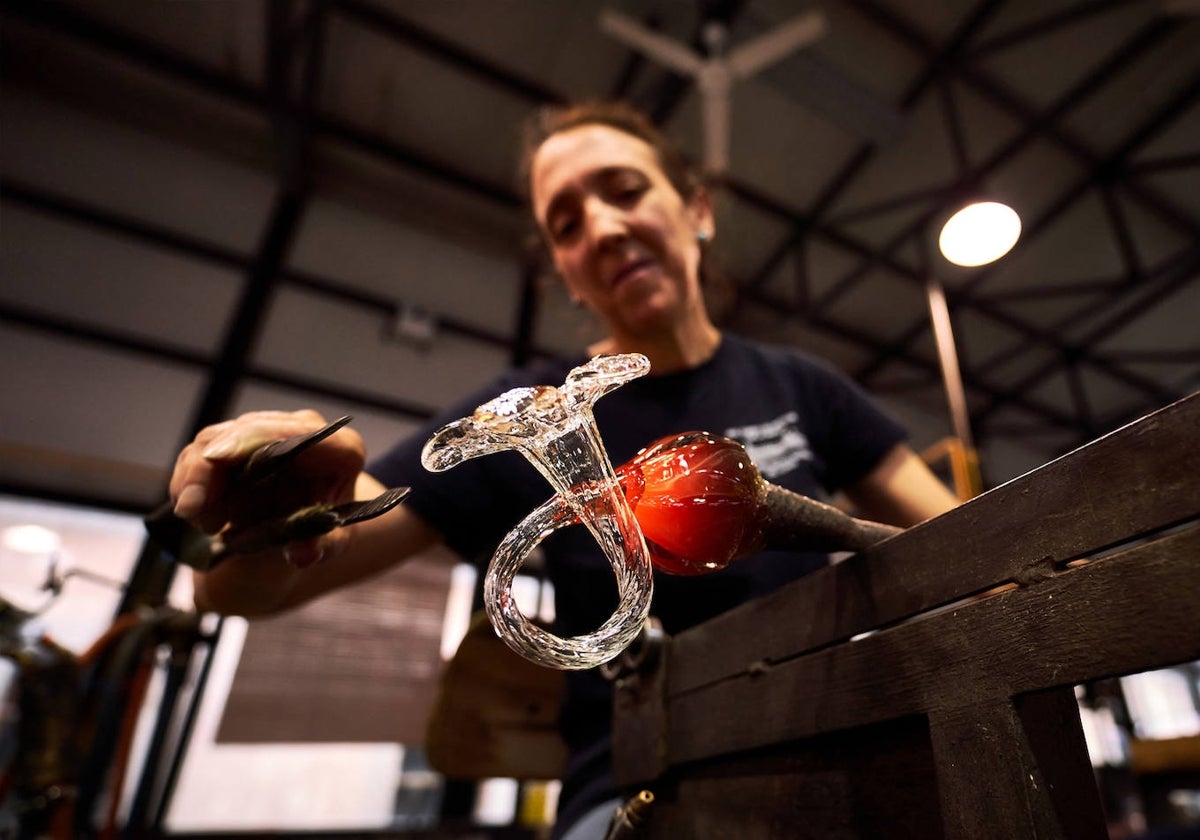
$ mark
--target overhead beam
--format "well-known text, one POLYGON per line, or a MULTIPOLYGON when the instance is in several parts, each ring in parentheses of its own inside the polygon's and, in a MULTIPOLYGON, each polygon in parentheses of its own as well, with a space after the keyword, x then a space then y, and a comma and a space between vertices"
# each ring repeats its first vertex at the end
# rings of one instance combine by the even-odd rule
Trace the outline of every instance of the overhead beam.
POLYGON ((476 80, 521 97, 532 103, 563 102, 566 98, 562 93, 537 81, 513 72, 507 68, 466 49, 432 31, 376 5, 358 0, 330 0, 332 11, 339 16, 455 67, 471 76, 476 80))
MULTIPOLYGON (((57 335, 66 340, 92 345, 105 350, 125 353, 201 371, 211 368, 216 361, 213 355, 130 332, 104 327, 80 319, 48 314, 12 304, 0 304, 0 322, 57 335)), ((244 381, 302 392, 333 402, 372 409, 407 419, 421 421, 432 417, 435 412, 433 407, 300 374, 260 365, 248 365, 244 372, 244 381)))
POLYGON ((1068 7, 1054 11, 1039 18, 983 40, 974 46, 971 52, 972 59, 977 59, 986 55, 1026 43, 1059 31, 1066 27, 1077 24, 1084 20, 1104 14, 1121 7, 1129 6, 1145 0, 1085 0, 1068 7))
MULTIPOLYGON (((1155 275, 1143 277, 1137 285, 1138 299, 1124 309, 1093 325, 1077 343, 1076 347, 1086 347, 1113 334, 1133 320, 1136 316, 1160 303, 1188 284, 1194 282, 1200 273, 1200 244, 1194 243, 1166 262, 1155 275)), ((1058 369, 1060 363, 1056 360, 1043 365, 1026 375, 1009 393, 1021 393, 1033 388, 1058 369)), ((975 414, 976 424, 983 424, 1003 406, 1012 402, 1008 397, 994 396, 989 404, 975 414)), ((1121 368, 1104 364, 1101 358, 1089 354, 1088 359, 1099 370, 1126 385, 1128 376, 1121 368)), ((1157 395, 1160 406, 1185 395, 1160 387, 1157 395)))
MULTIPOLYGON (((60 25, 64 17, 70 19, 64 27, 84 37, 95 37, 100 30, 100 40, 127 58, 134 56, 168 70, 172 67, 213 92, 221 89, 239 101, 260 108, 265 106, 261 92, 255 92, 227 79, 216 79, 211 71, 179 56, 172 56, 150 45, 137 44, 135 36, 107 31, 103 24, 77 26, 78 12, 55 7, 51 12, 29 11, 42 5, 23 0, 16 0, 9 8, 18 7, 21 14, 36 18, 54 18, 60 25)), ((332 121, 322 122, 318 119, 313 130, 358 146, 364 150, 382 155, 395 163, 422 169, 440 179, 446 174, 452 179, 454 174, 439 170, 438 164, 357 131, 354 127, 332 121)), ((510 191, 473 183, 469 176, 458 185, 497 202, 512 205, 516 200, 510 191)), ((866 256, 878 254, 869 246, 827 228, 821 231, 835 243, 866 256)), ((359 13, 370 7, 358 2, 339 2, 334 4, 337 10, 362 21, 371 15, 359 13)), ((891 270, 900 269, 900 276, 912 277, 912 269, 889 258, 880 262, 891 270)), ((522 85, 532 97, 555 96, 553 91, 539 90, 522 85)), ((794 220, 808 216, 785 210, 785 217, 794 220)), ((481 65, 476 65, 481 78, 491 74, 481 65)), ((446 59, 458 61, 450 52, 441 52, 446 59)), ((963 72, 960 66, 955 72, 963 72)))
MULTIPOLYGON (((985 161, 971 169, 966 181, 971 184, 982 183, 1045 132, 1058 120, 1118 73, 1132 58, 1149 50, 1165 36, 1168 29, 1156 21, 1136 33, 1111 54, 1087 77, 1074 86, 1050 107, 1026 120, 1021 131, 985 161)), ((887 254, 893 253, 922 232, 942 214, 953 208, 944 202, 930 208, 889 240, 881 250, 887 254)), ((865 264, 850 273, 815 304, 820 309, 827 308, 864 278, 870 266, 865 264)), ((1109 166, 1088 158, 1091 163, 1086 181, 1089 186, 1100 173, 1109 171, 1109 166)), ((978 305, 960 292, 960 298, 966 306, 978 305)), ((1069 190, 1076 199, 1084 193, 1080 190, 1069 190)), ((1030 240, 1027 234, 1017 246, 1022 247, 1030 240)), ((986 315, 993 315, 985 306, 980 309, 986 315)))
MULTIPOLYGON (((834 204, 879 152, 879 147, 871 141, 863 144, 850 156, 817 197, 801 223, 797 224, 782 243, 743 284, 746 288, 760 290, 784 258, 811 231, 828 232, 823 220, 834 204)), ((985 0, 976 6, 945 43, 925 57, 925 66, 919 76, 906 88, 899 105, 901 113, 908 113, 929 89, 939 81, 974 35, 1001 6, 1000 0, 985 0)))
MULTIPOLYGON (((1086 167, 1093 168, 1101 155, 1086 143, 1058 125, 1056 119, 1045 119, 1042 113, 1008 87, 970 62, 961 62, 953 67, 953 74, 973 89, 1027 125, 1034 125, 1046 138, 1086 167)), ((936 54, 939 48, 936 42, 901 14, 876 0, 845 0, 866 17, 876 22, 880 28, 919 54, 927 57, 936 54)), ((1135 194, 1140 202, 1164 219, 1184 231, 1200 235, 1200 222, 1153 190, 1138 186, 1135 194)), ((1154 18, 1125 43, 1133 47, 1144 37, 1159 38, 1159 33, 1168 34, 1186 25, 1185 21, 1172 19, 1162 14, 1154 18)))
MULTIPOLYGON (((76 223, 97 227, 107 232, 127 237, 149 246, 173 251, 235 271, 251 271, 254 258, 240 252, 160 226, 127 216, 72 198, 56 194, 7 177, 0 187, 0 200, 14 202, 46 214, 66 218, 76 223)), ((382 318, 393 318, 405 304, 403 300, 353 287, 338 279, 292 268, 281 268, 278 277, 290 286, 343 303, 370 309, 382 318)), ((509 349, 512 343, 507 335, 463 320, 439 314, 437 320, 439 330, 500 348, 509 349)), ((553 351, 534 345, 529 352, 542 357, 553 357, 553 351)))
MULTIPOLYGON (((1018 247, 1023 248, 1043 234, 1057 219, 1101 181, 1106 182, 1112 173, 1119 172, 1124 161, 1141 146, 1186 110, 1200 95, 1200 74, 1196 74, 1175 96, 1131 133, 1110 156, 1095 163, 1093 167, 1065 191, 1031 223, 1026 226, 1018 247)), ((1001 324, 1049 346, 1064 358, 1069 357, 1100 366, 1130 386, 1157 400, 1164 399, 1162 389, 1150 380, 1093 358, 1086 348, 1067 344, 1061 338, 1058 330, 1032 331, 1028 326, 978 295, 977 290, 1000 268, 998 264, 981 269, 959 285, 952 297, 956 305, 968 307, 984 313, 1001 324)), ((892 355, 905 353, 928 326, 923 320, 915 324, 890 346, 889 353, 879 355, 857 373, 862 381, 868 381, 882 369, 892 355)))
MULTIPOLYGON (((900 358, 936 378, 941 375, 936 363, 912 353, 907 347, 895 353, 891 344, 840 323, 826 314, 814 312, 811 307, 802 310, 788 302, 774 297, 762 290, 744 289, 738 292, 749 302, 766 305, 779 312, 803 318, 804 323, 850 341, 874 353, 877 358, 900 358)), ((924 289, 924 278, 919 270, 871 250, 854 239, 831 229, 823 232, 828 240, 853 253, 879 261, 881 265, 903 280, 924 289)), ((796 221, 799 216, 774 200, 741 183, 727 182, 726 186, 741 199, 761 210, 770 212, 780 218, 796 221)), ((1071 427, 1071 419, 1066 415, 1020 394, 1011 394, 1012 399, 1032 413, 1043 418, 1053 425, 1071 427)), ((996 390, 964 369, 963 378, 966 387, 986 394, 996 390)), ((1008 315, 1014 329, 1032 329, 1008 315)), ((949 299, 956 300, 951 292, 947 292, 949 299)))
MULTIPOLYGON (((217 77, 207 68, 191 59, 140 41, 137 37, 121 31, 76 9, 55 6, 51 14, 40 4, 24 0, 17 0, 9 7, 29 19, 109 53, 219 97, 226 98, 262 111, 270 106, 264 93, 238 81, 217 77)), ((312 118, 313 131, 319 136, 332 139, 377 157, 389 164, 416 171, 445 184, 462 189, 476 197, 510 209, 519 209, 524 205, 513 190, 489 184, 396 143, 364 131, 342 119, 315 113, 312 118)), ((865 244, 834 231, 822 231, 838 246, 860 254, 874 253, 865 244)), ((761 208, 798 224, 799 215, 772 202, 759 202, 761 208)), ((164 240, 191 249, 196 253, 207 250, 168 232, 164 240)), ((731 184, 749 201, 752 191, 731 184)), ((149 230, 134 222, 127 229, 149 230)), ((85 211, 95 220, 98 214, 91 209, 85 211)), ((895 263, 888 263, 902 271, 905 267, 895 263)), ((505 346, 511 346, 511 341, 505 340, 505 346)), ((295 279, 294 271, 287 274, 295 279)))

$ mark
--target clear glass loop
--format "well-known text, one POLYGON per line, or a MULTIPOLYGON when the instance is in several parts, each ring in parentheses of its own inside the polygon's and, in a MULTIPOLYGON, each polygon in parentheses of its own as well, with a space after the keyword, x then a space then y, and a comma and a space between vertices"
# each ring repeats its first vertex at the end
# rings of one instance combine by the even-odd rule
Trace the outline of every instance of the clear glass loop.
POLYGON ((473 415, 443 427, 425 444, 421 463, 432 471, 446 470, 470 458, 508 449, 518 449, 550 482, 557 494, 525 518, 501 543, 491 561, 485 580, 485 608, 499 636, 516 652, 542 665, 571 670, 592 668, 616 657, 637 637, 648 614, 652 592, 652 568, 644 539, 601 443, 591 409, 598 397, 649 371, 649 361, 639 354, 598 356, 571 371, 562 387, 543 386, 514 389, 477 408, 473 415), (616 611, 596 632, 562 639, 532 624, 517 608, 511 590, 513 579, 529 553, 555 529, 582 522, 594 536, 616 574, 620 602, 616 611))

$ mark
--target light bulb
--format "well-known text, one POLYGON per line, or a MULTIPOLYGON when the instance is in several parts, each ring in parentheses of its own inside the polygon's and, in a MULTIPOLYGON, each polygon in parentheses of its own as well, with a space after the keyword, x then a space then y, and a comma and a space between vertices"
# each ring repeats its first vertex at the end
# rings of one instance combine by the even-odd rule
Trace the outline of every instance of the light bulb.
POLYGON ((55 531, 39 525, 31 524, 10 526, 4 529, 0 541, 3 546, 15 552, 32 555, 52 554, 61 547, 61 538, 55 531))
POLYGON ((988 264, 1005 255, 1015 244, 1020 235, 1021 225, 1020 218, 1010 206, 996 202, 977 202, 966 206, 954 214, 945 224, 939 237, 939 248, 947 260, 957 265, 971 267, 988 264))

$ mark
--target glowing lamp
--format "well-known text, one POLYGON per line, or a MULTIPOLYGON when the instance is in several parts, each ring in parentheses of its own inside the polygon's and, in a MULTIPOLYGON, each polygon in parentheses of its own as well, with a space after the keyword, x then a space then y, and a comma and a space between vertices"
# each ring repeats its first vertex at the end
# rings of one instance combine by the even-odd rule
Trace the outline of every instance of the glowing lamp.
POLYGON ((973 267, 988 264, 1005 255, 1015 244, 1020 235, 1021 223, 1018 214, 1010 207, 1001 203, 988 201, 969 204, 958 211, 943 226, 939 239, 939 248, 949 262, 966 267, 973 267))
POLYGON ((32 555, 43 555, 56 553, 61 546, 61 539, 55 531, 39 525, 27 524, 11 526, 4 529, 0 538, 0 543, 5 548, 18 553, 32 555))

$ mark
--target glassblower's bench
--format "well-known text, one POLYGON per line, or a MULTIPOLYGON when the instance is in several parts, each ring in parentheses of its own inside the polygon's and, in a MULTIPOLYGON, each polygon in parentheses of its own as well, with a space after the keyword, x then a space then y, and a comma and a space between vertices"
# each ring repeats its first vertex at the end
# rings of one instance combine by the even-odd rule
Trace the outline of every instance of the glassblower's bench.
POLYGON ((1200 395, 1193 395, 850 559, 648 649, 618 679, 614 713, 617 782, 652 791, 655 798, 637 835, 662 838, 1104 838, 1108 837, 1072 687, 1079 683, 1200 659, 1200 395))

